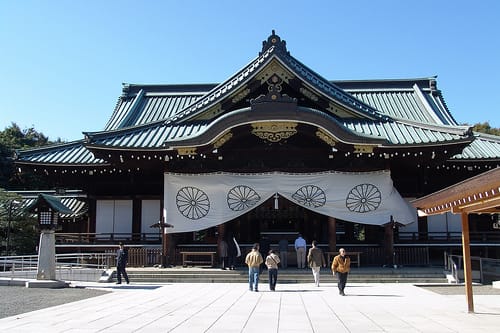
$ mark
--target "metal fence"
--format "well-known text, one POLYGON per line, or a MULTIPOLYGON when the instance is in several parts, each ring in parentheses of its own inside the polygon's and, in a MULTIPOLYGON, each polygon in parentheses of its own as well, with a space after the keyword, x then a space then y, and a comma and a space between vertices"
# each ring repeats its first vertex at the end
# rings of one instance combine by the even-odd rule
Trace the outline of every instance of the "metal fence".
MULTIPOLYGON (((109 255, 105 253, 72 253, 68 254, 56 254, 56 278, 62 280, 97 281, 102 274, 111 267, 109 264, 110 260, 109 255)), ((14 278, 35 279, 37 276, 38 260, 38 255, 27 255, 25 256, 6 256, 0 257, 0 277, 14 278)))
MULTIPOLYGON (((500 259, 485 258, 473 256, 471 256, 472 280, 481 283, 487 283, 500 278, 500 259)), ((461 255, 450 255, 445 253, 445 269, 449 271, 455 283, 459 283, 464 281, 463 256, 461 255)))

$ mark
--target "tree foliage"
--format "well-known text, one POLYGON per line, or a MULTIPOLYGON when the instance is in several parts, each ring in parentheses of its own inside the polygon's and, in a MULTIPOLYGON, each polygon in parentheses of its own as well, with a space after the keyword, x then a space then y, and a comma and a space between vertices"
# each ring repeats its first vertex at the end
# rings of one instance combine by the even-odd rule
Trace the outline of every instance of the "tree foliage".
POLYGON ((37 187, 42 185, 45 183, 40 178, 33 175, 26 175, 24 179, 15 177, 13 160, 15 151, 19 149, 27 149, 40 147, 55 143, 61 143, 60 139, 54 142, 49 140, 47 136, 37 131, 33 127, 22 129, 15 123, 13 123, 0 132, 0 187, 7 188, 11 188, 15 187, 20 188, 26 188, 27 184, 37 187))
POLYGON ((475 123, 477 124, 473 125, 473 129, 474 131, 493 135, 500 136, 500 128, 494 128, 490 126, 489 122, 486 122, 482 123, 475 123))
POLYGON ((1 242, 0 251, 0 255, 33 254, 36 247, 38 234, 36 230, 36 222, 34 218, 26 214, 23 209, 23 204, 22 197, 15 193, 6 191, 0 187, 0 238, 1 242), (7 254, 7 242, 10 245, 7 254))
POLYGON ((11 189, 24 189, 29 188, 34 189, 47 188, 46 182, 40 177, 30 174, 23 175, 23 177, 18 177, 14 171, 14 152, 18 149, 24 149, 40 147, 53 143, 43 134, 37 131, 33 128, 21 129, 17 124, 13 123, 11 125, 0 132, 0 239, 1 243, 0 250, 1 254, 7 254, 7 239, 10 239, 9 246, 9 254, 33 254, 35 250, 38 239, 38 233, 36 229, 36 222, 34 218, 22 213, 22 198, 15 193, 5 191, 4 188, 11 189))

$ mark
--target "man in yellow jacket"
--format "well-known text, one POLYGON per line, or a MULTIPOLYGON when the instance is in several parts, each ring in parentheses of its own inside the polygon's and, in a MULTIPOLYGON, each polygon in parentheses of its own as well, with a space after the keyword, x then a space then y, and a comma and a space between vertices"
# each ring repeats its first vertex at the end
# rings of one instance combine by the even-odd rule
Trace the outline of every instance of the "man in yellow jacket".
POLYGON ((338 281, 338 286, 340 296, 345 296, 344 290, 347 281, 347 277, 350 270, 350 258, 347 256, 344 248, 341 248, 338 255, 334 257, 331 267, 333 275, 337 275, 338 281))
POLYGON ((257 242, 253 247, 251 252, 248 253, 245 259, 245 263, 246 263, 249 269, 249 290, 252 291, 258 292, 258 287, 260 270, 260 266, 263 262, 263 258, 259 251, 259 245, 257 242))

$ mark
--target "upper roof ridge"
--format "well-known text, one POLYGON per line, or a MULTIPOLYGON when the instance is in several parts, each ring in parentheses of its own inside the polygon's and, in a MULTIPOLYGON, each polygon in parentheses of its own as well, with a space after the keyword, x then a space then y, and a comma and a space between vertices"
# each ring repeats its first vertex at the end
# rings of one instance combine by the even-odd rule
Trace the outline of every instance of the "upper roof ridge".
POLYGON ((263 41, 263 45, 262 50, 259 54, 259 56, 261 55, 269 49, 274 46, 276 51, 285 53, 289 55, 290 54, 287 50, 286 45, 286 41, 281 39, 278 35, 275 34, 275 30, 273 29, 271 34, 267 39, 267 41, 263 41))

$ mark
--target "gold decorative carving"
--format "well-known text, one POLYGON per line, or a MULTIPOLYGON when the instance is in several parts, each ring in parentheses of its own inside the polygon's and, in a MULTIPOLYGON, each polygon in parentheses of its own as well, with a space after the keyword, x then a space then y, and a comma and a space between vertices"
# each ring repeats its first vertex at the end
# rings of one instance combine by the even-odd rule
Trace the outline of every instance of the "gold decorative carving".
POLYGON ((196 119, 201 120, 206 120, 214 118, 216 116, 224 111, 221 106, 220 104, 216 104, 205 112, 197 117, 196 118, 196 119))
POLYGON ((317 102, 319 99, 319 97, 311 91, 303 87, 302 86, 299 90, 303 95, 307 97, 313 101, 317 102))
POLYGON ((183 148, 177 148, 177 151, 178 155, 182 156, 189 155, 195 155, 197 154, 196 149, 198 148, 194 147, 185 147, 183 148))
POLYGON ((357 117, 356 114, 349 112, 343 108, 330 102, 328 107, 327 110, 339 117, 344 118, 348 118, 357 117))
POLYGON ((323 130, 319 128, 318 127, 318 131, 316 131, 316 136, 332 147, 335 146, 336 142, 337 142, 331 135, 327 133, 323 130))
POLYGON ((364 145, 354 145, 354 153, 373 153, 374 146, 364 145))
POLYGON ((252 133, 258 137, 264 140, 275 143, 280 141, 284 139, 287 139, 297 133, 297 123, 293 122, 264 122, 260 123, 252 123, 252 133))
POLYGON ((214 148, 219 148, 223 145, 233 137, 233 134, 230 132, 228 132, 224 134, 219 138, 217 140, 214 144, 214 148))
POLYGON ((256 76, 256 78, 260 80, 262 85, 263 84, 270 78, 274 75, 277 75, 282 80, 287 83, 289 83, 289 81, 295 77, 292 72, 289 71, 276 61, 274 60, 260 71, 256 76))
POLYGON ((250 89, 246 88, 242 89, 238 92, 236 94, 233 98, 232 101, 233 103, 237 103, 243 99, 250 93, 250 89))

